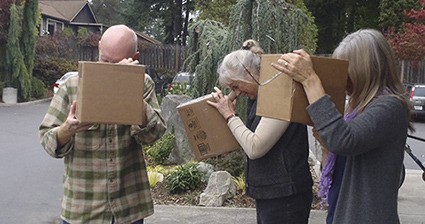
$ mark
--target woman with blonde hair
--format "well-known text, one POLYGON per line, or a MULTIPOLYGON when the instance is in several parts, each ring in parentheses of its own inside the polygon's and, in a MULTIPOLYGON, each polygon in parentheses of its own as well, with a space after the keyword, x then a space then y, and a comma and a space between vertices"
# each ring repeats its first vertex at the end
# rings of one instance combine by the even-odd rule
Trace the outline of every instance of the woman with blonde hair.
POLYGON ((229 87, 238 96, 248 96, 248 116, 246 126, 235 113, 235 106, 232 98, 223 94, 220 89, 216 88, 216 92, 212 94, 216 102, 208 102, 212 106, 216 107, 226 120, 230 129, 247 156, 247 160, 245 173, 246 189, 247 194, 256 200, 257 224, 307 224, 310 212, 312 197, 312 179, 308 162, 308 144, 307 129, 305 125, 269 118, 256 116, 256 101, 258 93, 261 49, 256 41, 250 40, 243 45, 243 49, 234 51, 225 56, 218 69, 219 81, 222 86, 229 87))
POLYGON ((349 96, 348 107, 344 116, 338 112, 334 104, 324 90, 320 80, 313 68, 309 55, 303 49, 282 55, 274 67, 302 84, 310 104, 307 110, 321 139, 330 153, 323 171, 322 186, 323 196, 328 196, 329 208, 327 223, 340 223, 385 224, 400 223, 397 211, 397 202, 399 182, 404 155, 404 146, 406 141, 408 128, 413 129, 410 122, 410 108, 408 102, 403 96, 404 90, 398 74, 394 55, 384 36, 378 31, 370 29, 365 29, 353 33, 345 37, 333 53, 334 58, 349 60, 347 94, 349 96))

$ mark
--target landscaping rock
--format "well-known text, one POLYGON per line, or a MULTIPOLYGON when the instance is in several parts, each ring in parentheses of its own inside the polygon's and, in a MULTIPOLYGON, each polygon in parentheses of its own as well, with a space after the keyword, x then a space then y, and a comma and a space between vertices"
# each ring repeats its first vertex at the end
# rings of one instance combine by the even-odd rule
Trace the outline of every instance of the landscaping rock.
POLYGON ((186 102, 192 99, 190 96, 184 95, 167 95, 162 99, 161 110, 161 114, 165 120, 167 127, 166 133, 174 132, 176 147, 172 151, 169 158, 168 157, 168 162, 172 164, 183 164, 193 159, 194 155, 192 151, 181 120, 176 107, 182 103, 186 102))
POLYGON ((211 207, 219 207, 223 205, 224 201, 234 196, 236 192, 236 188, 232 179, 232 176, 226 171, 218 171, 212 173, 209 179, 208 184, 205 190, 200 196, 200 200, 199 205, 211 207))

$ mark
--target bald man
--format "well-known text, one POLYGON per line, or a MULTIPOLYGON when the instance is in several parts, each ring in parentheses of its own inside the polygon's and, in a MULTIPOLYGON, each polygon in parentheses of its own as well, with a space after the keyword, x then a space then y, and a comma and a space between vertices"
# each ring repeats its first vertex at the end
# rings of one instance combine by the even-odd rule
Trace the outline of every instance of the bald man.
MULTIPOLYGON (((159 106, 154 89, 154 81, 145 73, 145 91, 143 95, 146 113, 147 126, 129 125, 91 124, 81 124, 75 116, 78 81, 78 76, 69 78, 53 98, 49 108, 39 128, 40 141, 46 152, 54 158, 64 158, 65 169, 63 182, 64 188, 61 217, 63 223, 129 223, 142 224, 144 218, 153 214, 153 208, 142 145, 152 143, 161 137, 165 131, 165 123, 160 114, 159 106)), ((111 63, 122 63, 127 64, 138 63, 137 37, 133 30, 123 25, 112 26, 105 31, 99 43, 99 61, 111 63)))

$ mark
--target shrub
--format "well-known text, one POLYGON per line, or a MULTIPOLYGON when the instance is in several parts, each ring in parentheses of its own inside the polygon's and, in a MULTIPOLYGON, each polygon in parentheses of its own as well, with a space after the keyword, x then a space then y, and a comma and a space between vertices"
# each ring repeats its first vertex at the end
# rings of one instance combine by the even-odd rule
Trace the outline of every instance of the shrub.
POLYGON ((169 133, 164 135, 157 141, 152 145, 147 147, 146 149, 146 153, 149 158, 156 164, 165 164, 171 152, 175 145, 175 141, 174 140, 175 138, 173 134, 169 133))
POLYGON ((78 68, 78 63, 75 61, 70 61, 66 59, 62 58, 52 57, 46 58, 36 58, 34 67, 33 72, 33 76, 37 78, 43 82, 47 87, 52 87, 56 80, 58 79, 67 72, 72 71, 76 71, 78 68))
POLYGON ((43 98, 47 96, 48 91, 45 84, 40 80, 34 77, 32 77, 32 85, 31 94, 30 94, 32 98, 37 99, 43 98))
POLYGON ((244 172, 245 156, 245 155, 242 150, 237 150, 239 151, 232 152, 227 154, 212 158, 207 159, 206 162, 214 166, 216 170, 220 170, 229 172, 232 176, 239 176, 244 172))
POLYGON ((203 180, 206 173, 201 172, 197 167, 197 163, 187 163, 177 167, 175 171, 166 176, 166 186, 168 191, 173 194, 181 193, 196 189, 201 186, 203 180))
POLYGON ((173 82, 170 87, 166 90, 166 95, 170 94, 171 95, 190 95, 190 86, 186 83, 173 82))
POLYGON ((166 166, 158 165, 154 167, 150 166, 147 167, 147 171, 150 172, 157 172, 163 174, 165 176, 166 176, 175 170, 176 166, 166 166))
POLYGON ((233 177, 232 175, 232 179, 236 187, 237 191, 243 193, 241 194, 245 194, 246 189, 245 178, 243 172, 240 176, 237 177, 233 177))
POLYGON ((43 59, 51 57, 64 58, 71 60, 77 61, 79 58, 79 53, 76 39, 73 35, 69 35, 69 33, 66 29, 65 33, 60 30, 55 31, 55 35, 50 35, 42 36, 38 37, 36 48, 36 58, 43 59))
POLYGON ((148 171, 147 174, 148 174, 148 178, 150 186, 150 188, 154 188, 158 182, 162 182, 164 177, 164 175, 158 172, 150 171, 148 171))

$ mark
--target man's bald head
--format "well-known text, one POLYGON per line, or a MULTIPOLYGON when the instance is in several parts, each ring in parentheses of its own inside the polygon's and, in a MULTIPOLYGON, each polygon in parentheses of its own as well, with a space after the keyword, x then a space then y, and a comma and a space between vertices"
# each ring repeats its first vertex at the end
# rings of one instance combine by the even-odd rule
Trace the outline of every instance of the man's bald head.
POLYGON ((118 62, 125 58, 129 58, 135 56, 137 52, 137 36, 133 30, 124 25, 114 25, 107 29, 102 36, 101 40, 99 42, 99 61, 114 63, 118 62))

